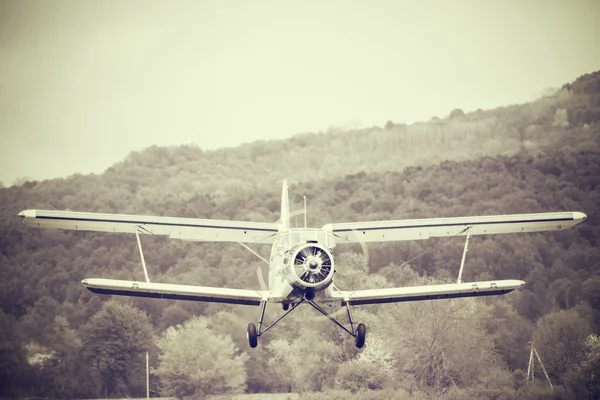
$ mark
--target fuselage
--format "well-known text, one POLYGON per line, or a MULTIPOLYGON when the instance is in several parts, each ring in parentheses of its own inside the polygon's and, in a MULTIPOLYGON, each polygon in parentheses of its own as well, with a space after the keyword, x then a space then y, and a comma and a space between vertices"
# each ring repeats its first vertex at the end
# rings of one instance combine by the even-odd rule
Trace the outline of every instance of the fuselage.
POLYGON ((281 210, 277 237, 273 244, 269 264, 269 291, 279 294, 283 298, 288 298, 292 301, 297 298, 301 298, 305 296, 312 296, 327 289, 333 283, 334 265, 332 251, 336 244, 332 232, 324 229, 312 228, 291 228, 289 199, 287 181, 284 180, 282 189, 281 202, 281 210))

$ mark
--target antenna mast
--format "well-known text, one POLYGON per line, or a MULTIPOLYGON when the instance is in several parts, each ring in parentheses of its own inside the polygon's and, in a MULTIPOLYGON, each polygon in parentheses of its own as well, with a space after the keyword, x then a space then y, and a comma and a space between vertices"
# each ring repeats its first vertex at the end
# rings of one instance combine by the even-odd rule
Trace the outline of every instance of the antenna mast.
POLYGON ((304 228, 307 228, 307 209, 306 196, 303 196, 304 202, 304 228))

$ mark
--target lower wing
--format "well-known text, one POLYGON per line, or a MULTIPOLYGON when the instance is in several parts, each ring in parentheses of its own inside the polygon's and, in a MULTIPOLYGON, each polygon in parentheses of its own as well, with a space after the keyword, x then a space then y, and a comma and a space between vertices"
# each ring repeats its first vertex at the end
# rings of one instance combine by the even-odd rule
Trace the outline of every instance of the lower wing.
POLYGON ((454 298, 499 295, 506 294, 524 285, 525 281, 515 280, 502 280, 498 281, 492 281, 434 285, 430 285, 409 287, 377 289, 350 291, 334 291, 325 301, 339 301, 344 305, 354 305, 401 302, 454 298))
POLYGON ((89 290, 95 293, 104 294, 152 298, 184 300, 247 305, 260 305, 261 301, 271 301, 278 300, 278 297, 274 296, 268 291, 257 291, 253 290, 220 288, 186 285, 130 281, 94 278, 82 280, 82 284, 89 290))

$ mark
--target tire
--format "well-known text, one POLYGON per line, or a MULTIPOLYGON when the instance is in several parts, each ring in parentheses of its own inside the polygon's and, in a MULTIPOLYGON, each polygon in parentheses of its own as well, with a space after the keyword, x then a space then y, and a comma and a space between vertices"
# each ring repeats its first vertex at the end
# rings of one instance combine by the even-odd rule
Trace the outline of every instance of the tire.
POLYGON ((284 311, 288 311, 290 304, 288 303, 284 303, 283 302, 282 307, 284 311))
POLYGON ((356 347, 360 349, 364 346, 366 337, 366 327, 364 324, 360 323, 357 328, 356 341, 356 347))
POLYGON ((247 337, 251 348, 256 348, 258 343, 258 335, 256 329, 256 327, 254 323, 250 323, 249 325, 248 323, 247 333, 247 337))

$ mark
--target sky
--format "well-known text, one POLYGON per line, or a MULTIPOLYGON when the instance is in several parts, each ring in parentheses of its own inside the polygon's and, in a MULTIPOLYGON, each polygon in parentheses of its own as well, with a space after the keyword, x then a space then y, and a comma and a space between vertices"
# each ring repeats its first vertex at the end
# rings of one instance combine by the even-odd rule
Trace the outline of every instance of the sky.
POLYGON ((351 1, 344 0, 266 1, 48 0, 0 0, 0 181, 6 186, 23 177, 39 180, 78 174, 100 173, 132 152, 154 145, 167 146, 194 144, 203 149, 230 147, 254 141, 289 137, 297 133, 326 131, 330 127, 357 128, 394 122, 408 123, 446 116, 454 107, 468 111, 531 101, 547 88, 558 87, 600 67, 600 1, 589 0, 351 1))

